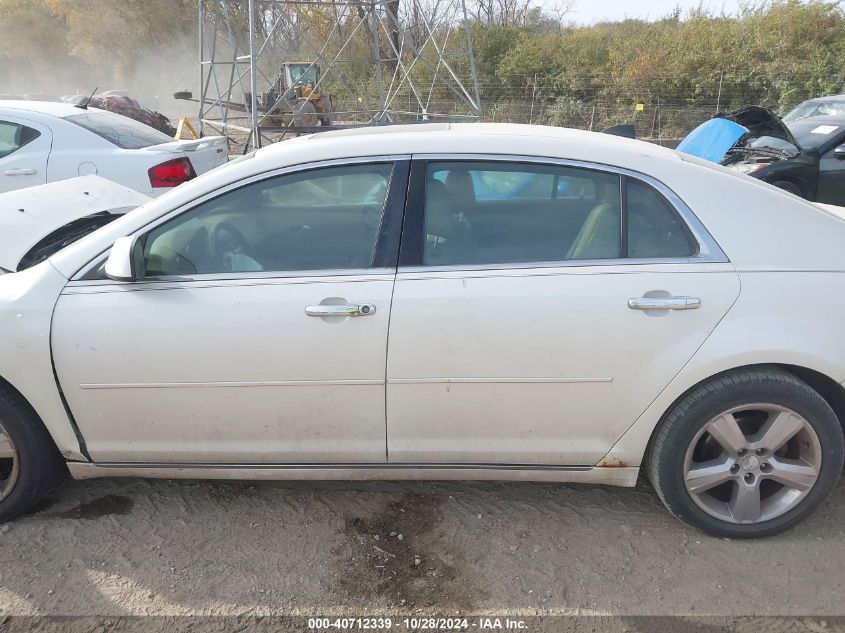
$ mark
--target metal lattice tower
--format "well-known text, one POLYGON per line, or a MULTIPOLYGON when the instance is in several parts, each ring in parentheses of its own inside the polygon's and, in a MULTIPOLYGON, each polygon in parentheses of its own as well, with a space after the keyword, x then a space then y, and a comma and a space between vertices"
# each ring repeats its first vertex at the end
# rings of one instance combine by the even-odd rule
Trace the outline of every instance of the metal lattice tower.
POLYGON ((292 135, 334 128, 425 121, 477 121, 481 115, 478 82, 464 0, 199 0, 200 93, 199 104, 200 133, 221 133, 245 143, 245 150, 292 135), (295 72, 320 72, 316 82, 310 82, 305 98, 299 98, 280 84, 284 62, 300 62, 295 72), (307 94, 331 96, 331 116, 322 117, 308 103, 307 94))

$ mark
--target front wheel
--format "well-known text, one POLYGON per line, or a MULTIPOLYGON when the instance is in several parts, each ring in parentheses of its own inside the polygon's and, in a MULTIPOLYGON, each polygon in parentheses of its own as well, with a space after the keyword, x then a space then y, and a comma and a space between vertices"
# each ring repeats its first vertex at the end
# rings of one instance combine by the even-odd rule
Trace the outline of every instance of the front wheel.
POLYGON ((792 527, 811 513, 827 496, 835 485, 843 466, 843 433, 837 417, 826 401, 808 385, 793 375, 776 368, 763 368, 737 371, 718 376, 699 386, 679 401, 665 417, 653 438, 646 464, 649 476, 658 494, 670 511, 683 521, 715 535, 731 537, 755 537, 771 535, 792 527))
POLYGON ((18 393, 0 390, 0 522, 11 519, 30 510, 39 501, 59 482, 66 472, 65 465, 52 439, 35 412, 18 393))

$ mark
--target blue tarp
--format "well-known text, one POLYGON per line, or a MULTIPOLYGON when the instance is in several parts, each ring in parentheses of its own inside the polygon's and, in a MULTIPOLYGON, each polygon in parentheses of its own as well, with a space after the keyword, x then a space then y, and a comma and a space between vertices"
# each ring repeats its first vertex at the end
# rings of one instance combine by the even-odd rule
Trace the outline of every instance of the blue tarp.
POLYGON ((717 163, 722 160, 728 151, 748 130, 742 125, 723 118, 714 118, 702 124, 685 137, 676 149, 681 152, 695 156, 711 162, 717 163))

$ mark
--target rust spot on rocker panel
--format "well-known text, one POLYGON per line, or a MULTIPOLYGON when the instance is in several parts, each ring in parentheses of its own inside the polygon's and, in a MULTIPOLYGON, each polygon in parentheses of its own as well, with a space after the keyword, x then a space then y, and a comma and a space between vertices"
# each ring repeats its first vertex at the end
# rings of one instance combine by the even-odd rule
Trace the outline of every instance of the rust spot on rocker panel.
POLYGON ((605 456, 596 466, 598 467, 605 468, 624 468, 631 466, 619 458, 605 456))

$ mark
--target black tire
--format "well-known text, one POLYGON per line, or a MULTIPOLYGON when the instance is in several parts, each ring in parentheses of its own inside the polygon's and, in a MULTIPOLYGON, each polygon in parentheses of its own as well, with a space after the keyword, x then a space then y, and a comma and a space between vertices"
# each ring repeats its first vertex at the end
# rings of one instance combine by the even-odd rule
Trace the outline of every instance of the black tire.
POLYGON ((794 183, 790 181, 782 180, 772 182, 773 185, 783 190, 793 194, 799 197, 805 197, 799 187, 794 183))
POLYGON ((790 528, 808 516, 824 501, 835 485, 842 470, 845 451, 842 428, 836 415, 827 402, 807 384, 793 375, 776 367, 761 367, 721 374, 695 388, 674 405, 658 426, 650 444, 645 463, 648 476, 663 503, 679 520, 713 535, 736 538, 748 538, 770 536, 790 528), (790 409, 803 417, 816 433, 821 451, 821 462, 815 484, 796 505, 784 513, 769 520, 752 523, 734 523, 711 516, 694 501, 685 484, 685 464, 687 449, 708 422, 725 411, 751 403, 769 403, 790 409))
POLYGON ((51 437, 38 416, 28 403, 16 392, 9 390, 0 390, 0 425, 13 444, 17 454, 17 477, 12 487, 0 502, 0 522, 4 522, 26 513, 31 509, 63 479, 67 472, 65 464, 51 437))

